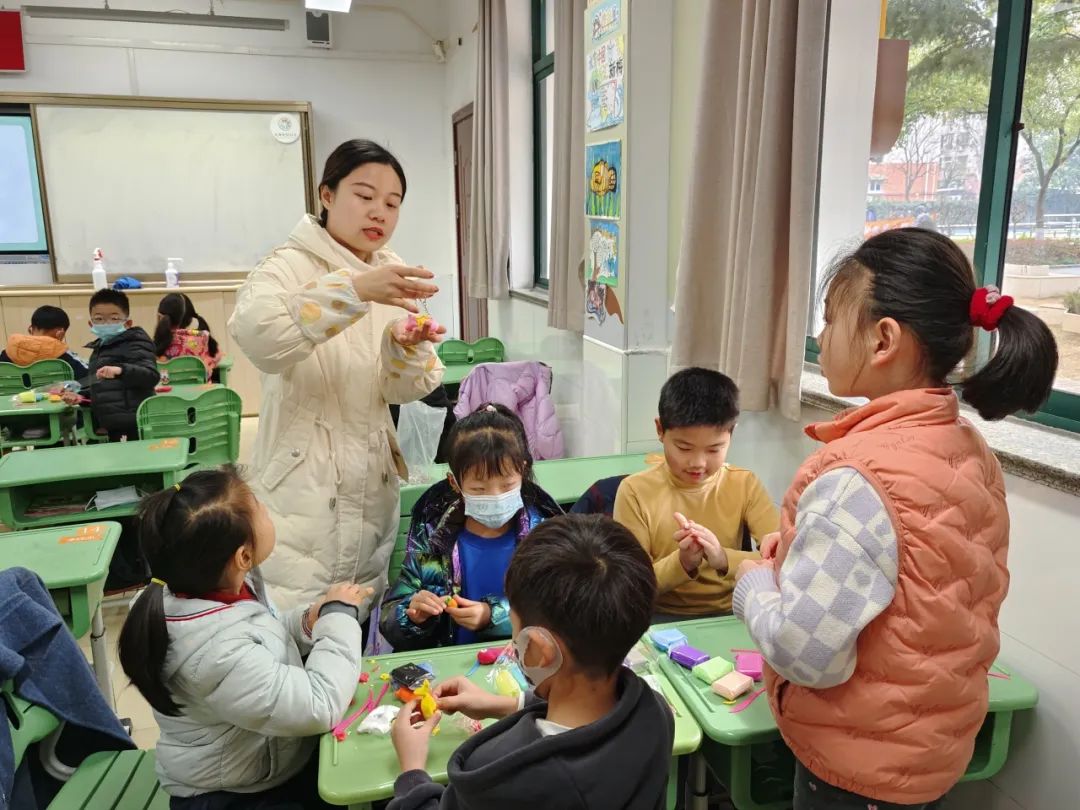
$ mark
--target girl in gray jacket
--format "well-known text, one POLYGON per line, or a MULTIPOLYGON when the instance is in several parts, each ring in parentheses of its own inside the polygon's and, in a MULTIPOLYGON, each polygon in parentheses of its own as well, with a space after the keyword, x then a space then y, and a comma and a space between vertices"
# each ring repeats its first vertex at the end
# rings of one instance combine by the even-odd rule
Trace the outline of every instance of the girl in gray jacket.
POLYGON ((354 694, 360 669, 363 642, 358 617, 372 591, 350 583, 335 584, 315 603, 280 616, 268 600, 257 567, 274 549, 275 530, 266 508, 255 498, 234 467, 194 472, 181 484, 146 498, 139 516, 140 542, 154 578, 132 607, 119 639, 119 657, 125 673, 150 704, 161 731, 157 749, 157 769, 162 786, 171 796, 171 810, 217 810, 221 808, 304 808, 321 806, 315 789, 316 737, 341 720, 354 694))

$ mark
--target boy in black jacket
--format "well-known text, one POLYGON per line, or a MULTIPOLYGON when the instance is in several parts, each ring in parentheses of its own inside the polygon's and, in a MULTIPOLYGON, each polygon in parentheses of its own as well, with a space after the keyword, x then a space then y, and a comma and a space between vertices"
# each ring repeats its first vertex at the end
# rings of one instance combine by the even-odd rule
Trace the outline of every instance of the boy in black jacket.
POLYGON ((505 584, 519 664, 535 690, 524 700, 493 695, 460 676, 442 683, 434 691, 440 711, 422 723, 414 701, 402 708, 391 734, 402 769, 388 810, 524 810, 556 807, 565 810, 655 810, 664 806, 674 730, 672 714, 648 685, 621 664, 629 650, 648 629, 657 586, 651 561, 631 533, 606 517, 571 515, 552 519, 535 528, 518 546, 507 572, 505 584), (504 718, 462 743, 448 763, 448 786, 435 785, 425 771, 429 738, 441 714, 459 711, 475 719, 504 718))
POLYGON ((152 394, 161 377, 157 367, 154 343, 142 328, 133 326, 128 297, 122 292, 103 288, 90 299, 90 326, 97 339, 86 347, 93 350, 89 363, 89 392, 95 424, 108 431, 110 441, 138 438, 136 415, 139 405, 152 394))

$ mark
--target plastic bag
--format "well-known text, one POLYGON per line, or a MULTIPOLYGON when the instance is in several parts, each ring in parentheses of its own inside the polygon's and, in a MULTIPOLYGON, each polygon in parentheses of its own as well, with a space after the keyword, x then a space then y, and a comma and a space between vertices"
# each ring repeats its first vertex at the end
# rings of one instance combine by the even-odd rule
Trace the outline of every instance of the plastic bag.
POLYGON ((388 734, 399 712, 399 708, 391 705, 377 706, 363 719, 358 728, 359 733, 381 735, 388 734))
POLYGON ((409 484, 429 483, 435 479, 433 468, 447 413, 447 408, 433 408, 419 401, 401 405, 398 423, 398 440, 401 452, 409 471, 409 484))

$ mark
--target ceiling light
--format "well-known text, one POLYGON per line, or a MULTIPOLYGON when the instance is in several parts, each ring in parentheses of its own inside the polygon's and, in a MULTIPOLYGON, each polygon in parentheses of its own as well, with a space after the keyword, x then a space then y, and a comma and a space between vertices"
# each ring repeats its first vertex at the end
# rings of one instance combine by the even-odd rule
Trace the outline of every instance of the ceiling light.
POLYGON ((289 29, 289 20, 283 19, 246 17, 211 14, 192 14, 181 12, 166 12, 97 8, 62 7, 54 6, 23 6, 23 11, 30 17, 57 19, 145 23, 233 28, 278 31, 283 31, 289 29))
POLYGON ((349 13, 352 0, 305 0, 305 6, 307 10, 316 11, 326 11, 344 13, 349 13))

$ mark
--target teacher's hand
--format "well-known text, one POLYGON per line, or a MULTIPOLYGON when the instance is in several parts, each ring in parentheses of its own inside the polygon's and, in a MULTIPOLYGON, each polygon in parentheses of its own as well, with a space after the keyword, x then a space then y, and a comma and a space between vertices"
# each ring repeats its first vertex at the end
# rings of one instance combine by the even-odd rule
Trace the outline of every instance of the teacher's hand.
POLYGON ((368 271, 355 273, 353 277, 353 286, 360 300, 400 307, 412 313, 419 312, 414 300, 430 298, 438 292, 438 287, 422 280, 434 278, 434 274, 425 268, 402 265, 385 265, 368 271))
POLYGON ((399 319, 392 324, 391 329, 394 340, 402 346, 413 346, 426 341, 437 343, 441 341, 446 332, 446 328, 435 323, 430 319, 425 321, 421 326, 411 327, 408 319, 399 319))

